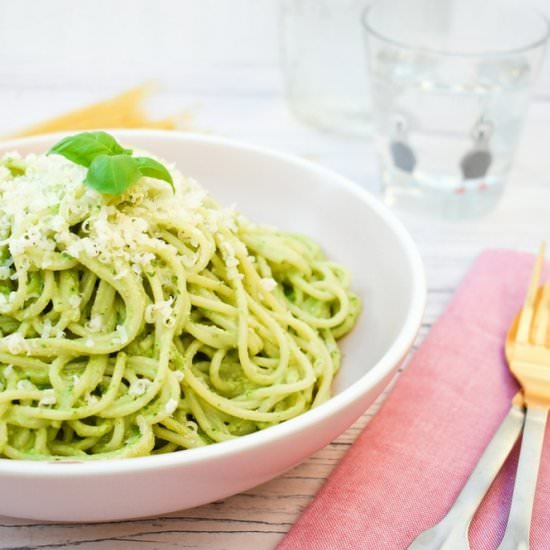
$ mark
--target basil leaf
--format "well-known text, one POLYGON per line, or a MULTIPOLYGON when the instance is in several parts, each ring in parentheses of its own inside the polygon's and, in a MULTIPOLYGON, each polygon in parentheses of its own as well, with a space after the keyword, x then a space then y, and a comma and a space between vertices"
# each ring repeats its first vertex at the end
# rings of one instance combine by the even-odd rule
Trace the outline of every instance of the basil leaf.
POLYGON ((131 156, 124 154, 118 155, 98 155, 91 163, 87 175, 84 181, 86 185, 101 193, 110 194, 119 194, 123 192, 140 178, 141 174, 135 161, 131 156))
POLYGON ((60 154, 72 162, 88 168, 88 172, 84 181, 86 185, 101 193, 110 194, 122 193, 142 176, 150 177, 164 181, 170 184, 175 193, 175 189, 171 174, 162 164, 155 160, 147 157, 132 157, 133 150, 122 147, 113 136, 102 131, 84 132, 65 138, 53 146, 47 154, 60 154))
POLYGON ((143 176, 151 177, 157 179, 164 181, 170 184, 174 193, 175 191, 172 176, 166 167, 154 159, 146 157, 134 157, 140 172, 143 176))
POLYGON ((132 150, 123 148, 110 134, 100 131, 94 132, 85 132, 71 136, 65 138, 53 146, 48 152, 48 154, 58 154, 77 164, 87 167, 89 167, 94 159, 99 155, 111 155, 131 154, 132 150))

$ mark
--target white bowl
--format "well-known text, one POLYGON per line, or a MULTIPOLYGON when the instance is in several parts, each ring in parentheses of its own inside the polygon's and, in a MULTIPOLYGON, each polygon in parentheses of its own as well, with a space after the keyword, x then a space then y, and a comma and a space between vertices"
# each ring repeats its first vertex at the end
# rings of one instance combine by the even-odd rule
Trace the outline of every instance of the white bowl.
MULTIPOLYGON (((345 178, 313 163, 264 149, 221 139, 173 132, 129 130, 112 132, 126 145, 146 149, 176 164, 184 174, 194 177, 223 204, 233 204, 253 221, 272 224, 312 236, 321 244, 330 257, 348 266, 353 274, 353 288, 362 298, 364 309, 355 329, 342 343, 344 354, 343 365, 335 384, 333 397, 323 405, 283 424, 234 440, 205 447, 151 457, 75 463, 32 462, 0 459, 0 484, 4 498, 0 499, 0 514, 44 520, 79 521, 106 521, 160 514, 200 505, 246 490, 273 478, 304 460, 338 436, 359 417, 387 385, 411 346, 420 324, 426 297, 424 273, 420 257, 407 231, 378 200, 345 178)), ((22 153, 44 152, 61 137, 57 134, 26 139, 0 144, 0 153, 16 150, 22 153)))

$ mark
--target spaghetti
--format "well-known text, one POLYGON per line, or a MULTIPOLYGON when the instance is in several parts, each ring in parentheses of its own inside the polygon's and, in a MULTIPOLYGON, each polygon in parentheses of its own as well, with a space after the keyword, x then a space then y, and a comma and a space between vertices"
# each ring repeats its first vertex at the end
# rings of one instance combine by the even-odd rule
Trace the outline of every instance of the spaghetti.
POLYGON ((350 274, 341 266, 326 259, 319 246, 308 238, 251 223, 231 209, 221 209, 200 186, 171 168, 176 192, 164 183, 144 176, 121 196, 104 196, 82 185, 85 169, 58 156, 10 154, 0 161, 0 456, 16 459, 98 459, 140 456, 201 446, 242 436, 295 417, 326 400, 341 359, 336 340, 352 329, 360 308, 359 299, 349 290, 350 274))

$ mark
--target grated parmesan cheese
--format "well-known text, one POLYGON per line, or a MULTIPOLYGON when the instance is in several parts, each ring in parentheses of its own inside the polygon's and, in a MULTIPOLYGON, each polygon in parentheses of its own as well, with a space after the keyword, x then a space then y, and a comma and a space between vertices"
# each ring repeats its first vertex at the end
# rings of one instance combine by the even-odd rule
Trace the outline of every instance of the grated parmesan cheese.
MULTIPOLYGON (((0 233, 9 237, 4 240, 17 263, 28 262, 30 267, 46 268, 53 260, 39 253, 48 251, 64 252, 75 258, 96 258, 103 263, 116 265, 115 281, 133 274, 141 276, 145 268, 149 268, 156 257, 143 246, 153 242, 158 248, 159 240, 154 238, 154 228, 142 213, 154 211, 159 219, 187 219, 190 227, 206 224, 234 226, 234 213, 229 209, 222 211, 203 207, 209 195, 193 180, 185 178, 171 165, 170 169, 175 187, 175 194, 164 188, 159 192, 158 182, 153 178, 142 177, 127 193, 121 196, 121 203, 109 205, 101 194, 83 185, 86 168, 76 164, 59 155, 28 155, 24 158, 14 152, 2 157, 14 159, 23 164, 26 170, 18 177, 16 186, 9 170, 0 170, 0 233), (81 234, 77 236, 71 229, 76 223, 81 225, 81 234)), ((196 247, 200 244, 201 234, 196 229, 181 237, 196 247)), ((0 270, 0 278, 10 277, 10 270, 2 266, 0 270)))
POLYGON ((74 308, 78 308, 79 307, 81 302, 81 298, 79 296, 75 295, 71 295, 68 300, 69 305, 74 308))
POLYGON ((51 334, 52 330, 52 325, 50 319, 46 318, 43 323, 43 325, 41 333, 42 338, 49 338, 51 334))
POLYGON ((16 332, 9 335, 4 338, 8 346, 9 352, 15 355, 21 354, 27 351, 26 343, 24 338, 21 334, 16 332))
POLYGON ((16 387, 19 390, 31 390, 35 389, 33 384, 28 380, 26 379, 22 379, 17 382, 16 387))
POLYGON ((123 344, 127 342, 128 338, 126 327, 123 325, 117 325, 115 331, 117 336, 114 339, 113 343, 118 344, 123 344))
POLYGON ((93 315, 90 320, 86 324, 86 329, 93 333, 98 332, 101 330, 103 324, 101 315, 93 315))
POLYGON ((147 379, 138 379, 131 384, 127 393, 132 396, 139 396, 143 395, 151 384, 151 381, 147 379))
POLYGON ((89 394, 86 399, 87 403, 90 405, 94 405, 98 403, 99 402, 99 398, 96 396, 92 394, 89 394))
POLYGON ((174 297, 170 296, 167 300, 148 305, 145 310, 145 319, 146 323, 153 323, 157 320, 159 320, 165 324, 175 321, 172 305, 174 301, 174 297))
POLYGON ((268 292, 270 292, 276 288, 277 284, 277 282, 272 278, 262 278, 260 282, 261 282, 262 287, 268 292))
POLYGON ((164 409, 167 414, 172 415, 177 408, 178 404, 178 400, 171 398, 165 405, 164 409))
POLYGON ((38 403, 39 406, 45 406, 52 405, 56 404, 57 401, 55 391, 52 389, 47 389, 42 391, 42 396, 38 403))

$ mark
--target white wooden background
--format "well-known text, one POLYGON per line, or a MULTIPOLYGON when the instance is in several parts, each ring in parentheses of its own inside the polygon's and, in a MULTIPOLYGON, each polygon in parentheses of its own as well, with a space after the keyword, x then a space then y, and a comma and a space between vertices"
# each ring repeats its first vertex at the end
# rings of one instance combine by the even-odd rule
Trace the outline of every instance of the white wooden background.
MULTIPOLYGON (((154 0, 96 1, 92 3, 58 0, 45 2, 0 0, 0 134, 108 95, 145 78, 157 77, 166 87, 153 106, 159 113, 182 109, 189 112, 193 129, 256 143, 306 157, 338 171, 377 194, 380 190, 371 143, 325 134, 301 125, 289 115, 284 101, 277 59, 277 2, 273 0, 154 0)), ((0 517, 0 550, 75 548, 86 550, 109 550, 189 548, 220 550, 272 549, 302 511, 377 408, 378 402, 346 433, 310 459, 279 478, 247 492, 213 504, 156 518, 105 524, 84 525, 45 523, 0 517)), ((399 212, 420 248, 428 275, 429 299, 419 342, 439 315, 474 257, 486 247, 504 247, 535 250, 541 239, 550 239, 550 90, 544 76, 534 99, 506 194, 494 212, 480 220, 449 223, 399 212)))

